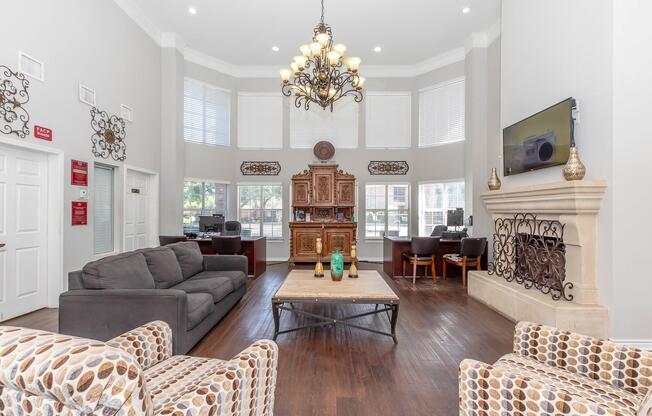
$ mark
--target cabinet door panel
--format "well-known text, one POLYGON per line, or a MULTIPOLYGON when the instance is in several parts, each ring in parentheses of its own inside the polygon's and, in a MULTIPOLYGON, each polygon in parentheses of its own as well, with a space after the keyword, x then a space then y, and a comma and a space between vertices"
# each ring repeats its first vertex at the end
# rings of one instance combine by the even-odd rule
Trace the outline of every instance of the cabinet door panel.
POLYGON ((294 256, 299 257, 303 257, 316 258, 316 239, 321 236, 321 230, 317 228, 315 229, 295 229, 293 233, 293 240, 294 256))
POLYGON ((353 238, 353 234, 352 230, 342 229, 335 229, 331 230, 325 230, 325 238, 328 251, 327 255, 333 252, 339 248, 343 255, 348 256, 350 255, 350 251, 353 238))
POLYGON ((325 172, 315 172, 313 175, 313 201, 315 206, 330 206, 335 205, 334 200, 334 196, 335 192, 334 187, 334 174, 325 172))
POLYGON ((310 200, 310 182, 306 180, 307 181, 293 181, 293 206, 309 206, 311 201, 310 200))
POLYGON ((338 200, 337 202, 338 206, 355 206, 355 183, 352 181, 337 181, 337 196, 338 200))

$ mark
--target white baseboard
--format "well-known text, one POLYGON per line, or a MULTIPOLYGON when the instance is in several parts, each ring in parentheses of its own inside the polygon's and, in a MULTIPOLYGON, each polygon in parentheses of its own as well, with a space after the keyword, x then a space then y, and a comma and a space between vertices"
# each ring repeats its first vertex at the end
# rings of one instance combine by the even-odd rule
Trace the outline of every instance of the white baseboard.
POLYGON ((289 258, 285 257, 267 257, 266 260, 266 262, 287 262, 289 258))
POLYGON ((383 262, 383 258, 381 257, 359 257, 358 259, 359 261, 368 262, 383 262))
POLYGON ((613 342, 620 345, 630 347, 638 348, 642 350, 648 350, 652 351, 652 340, 630 339, 609 339, 613 342))

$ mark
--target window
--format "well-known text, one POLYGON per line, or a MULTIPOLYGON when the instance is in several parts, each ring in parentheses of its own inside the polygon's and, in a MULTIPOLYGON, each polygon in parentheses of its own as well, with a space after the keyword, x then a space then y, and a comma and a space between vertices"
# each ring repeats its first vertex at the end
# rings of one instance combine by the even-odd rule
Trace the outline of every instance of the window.
POLYGON ((458 141, 465 139, 465 82, 462 78, 425 89, 419 91, 419 147, 426 147, 458 141))
POLYGON ((447 223, 447 212, 449 209, 464 208, 465 197, 464 190, 464 182, 448 182, 444 183, 427 183, 419 184, 419 235, 424 236, 429 236, 435 225, 447 223))
POLYGON ((94 254, 100 254, 109 253, 114 251, 114 168, 102 165, 94 165, 94 182, 93 199, 94 205, 93 212, 94 254))
POLYGON ((409 184, 367 184, 365 187, 365 200, 366 204, 365 219, 365 238, 380 238, 384 235, 393 236, 408 236, 409 232, 409 184))
POLYGON ((219 145, 228 146, 230 142, 230 92, 192 79, 186 78, 184 82, 184 141, 210 145, 219 145))
POLYGON ((209 215, 220 214, 226 218, 227 214, 228 198, 228 185, 224 183, 188 180, 184 182, 184 207, 183 222, 184 232, 195 232, 199 230, 199 216, 204 215, 211 216, 209 215))
POLYGON ((337 148, 358 148, 358 125, 359 105, 350 97, 335 102, 333 112, 328 108, 324 110, 319 106, 313 103, 307 112, 303 107, 297 109, 292 101, 290 108, 290 148, 303 148, 312 149, 317 142, 326 138, 337 148))
POLYGON ((367 92, 365 99, 366 127, 365 139, 367 148, 411 148, 411 96, 409 92, 367 92))
POLYGON ((238 93, 238 110, 237 114, 238 124, 237 134, 238 138, 238 147, 245 149, 281 149, 283 137, 283 99, 281 95, 277 93, 238 93))
POLYGON ((278 184, 242 184, 238 186, 238 217, 242 227, 242 234, 255 237, 264 236, 270 239, 283 239, 283 226, 282 215, 283 211, 282 194, 282 186, 278 184))

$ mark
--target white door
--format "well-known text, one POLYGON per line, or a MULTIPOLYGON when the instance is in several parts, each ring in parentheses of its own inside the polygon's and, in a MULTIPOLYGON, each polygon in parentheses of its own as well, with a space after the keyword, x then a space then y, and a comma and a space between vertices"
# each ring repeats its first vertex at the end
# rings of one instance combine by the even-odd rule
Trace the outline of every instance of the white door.
POLYGON ((8 146, 0 146, 0 243, 6 244, 0 253, 0 320, 6 320, 47 306, 47 188, 47 157, 42 153, 15 149, 8 146))
POLYGON ((149 215, 150 207, 150 175, 129 169, 127 170, 125 204, 125 225, 124 229, 125 239, 124 250, 128 251, 150 246, 150 238, 149 233, 151 220, 149 215))

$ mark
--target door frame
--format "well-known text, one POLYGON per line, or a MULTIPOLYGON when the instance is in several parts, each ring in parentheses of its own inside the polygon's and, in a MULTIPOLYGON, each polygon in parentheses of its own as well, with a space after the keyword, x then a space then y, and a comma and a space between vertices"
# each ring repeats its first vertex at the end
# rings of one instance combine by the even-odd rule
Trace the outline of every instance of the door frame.
POLYGON ((47 307, 52 308, 58 307, 60 293, 67 287, 64 278, 64 252, 63 248, 64 244, 64 198, 65 164, 64 151, 28 141, 20 141, 0 136, 0 145, 11 147, 18 150, 38 152, 47 155, 47 173, 48 177, 47 192, 47 266, 46 270, 47 276, 47 307))
POLYGON ((159 224, 159 172, 148 169, 135 166, 134 165, 124 164, 124 171, 122 187, 123 192, 122 196, 123 200, 121 224, 121 231, 122 237, 121 246, 123 250, 126 245, 125 220, 126 216, 127 204, 126 191, 127 193, 127 177, 130 171, 141 173, 149 176, 149 181, 148 186, 150 194, 148 210, 149 217, 151 220, 148 226, 148 231, 149 237, 148 246, 153 247, 158 246, 159 224))

